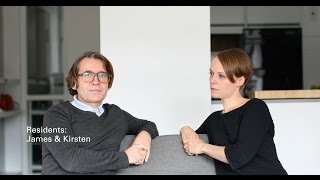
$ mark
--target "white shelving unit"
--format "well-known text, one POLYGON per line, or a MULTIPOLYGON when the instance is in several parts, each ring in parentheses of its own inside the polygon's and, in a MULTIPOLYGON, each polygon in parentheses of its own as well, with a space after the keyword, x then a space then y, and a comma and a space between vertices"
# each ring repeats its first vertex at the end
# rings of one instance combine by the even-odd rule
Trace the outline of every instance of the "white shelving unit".
POLYGON ((12 79, 4 78, 0 78, 0 84, 9 84, 18 83, 21 81, 18 79, 12 79))
MULTIPOLYGON (((28 126, 30 126, 33 128, 38 128, 42 126, 43 124, 43 117, 48 108, 52 107, 51 106, 63 101, 64 97, 65 96, 59 95, 61 96, 55 96, 54 100, 50 95, 45 98, 45 96, 41 96, 37 95, 38 96, 28 96, 28 126)), ((30 164, 29 165, 30 169, 30 173, 35 174, 39 174, 41 173, 42 165, 42 153, 41 155, 42 144, 40 143, 35 142, 33 143, 28 143, 29 149, 29 155, 30 153, 29 160, 30 164)), ((34 133, 30 134, 27 134, 34 137, 38 137, 41 136, 40 133, 34 133)))
POLYGON ((0 112, 0 120, 6 118, 16 115, 20 114, 22 112, 19 110, 13 110, 11 111, 6 111, 0 112))
MULTIPOLYGON (((7 140, 9 135, 6 134, 5 130, 13 121, 13 123, 20 117, 15 117, 22 113, 22 111, 18 109, 7 111, 0 109, 0 144, 3 144, 0 148, 0 174, 18 174, 21 172, 7 172, 5 171, 6 167, 4 166, 6 166, 5 161, 6 163, 6 155, 5 157, 6 151, 5 144, 4 144, 7 140)), ((15 103, 20 104, 19 100, 16 95, 16 90, 19 90, 20 79, 2 78, 4 77, 0 78, 0 94, 9 94, 12 98, 15 103)))
MULTIPOLYGON (((11 86, 17 84, 21 83, 19 79, 0 78, 0 94, 3 93, 8 93, 10 94, 9 90, 6 89, 6 86, 11 86)), ((16 115, 17 115, 22 112, 20 111, 22 110, 15 109, 14 110, 6 111, 0 110, 0 120, 3 119, 16 115)))
MULTIPOLYGON (((0 121, 0 174, 17 174, 39 174, 29 170, 33 169, 39 173, 42 167, 31 163, 30 158, 33 154, 29 150, 30 144, 25 141, 27 137, 26 128, 30 122, 28 108, 29 101, 54 101, 65 100, 70 97, 65 86, 63 93, 52 94, 42 95, 38 93, 29 93, 28 84, 28 74, 33 69, 28 67, 28 63, 32 65, 34 72, 45 70, 37 65, 44 63, 44 58, 38 58, 39 62, 30 63, 31 59, 30 57, 33 53, 29 49, 36 49, 34 53, 42 55, 50 51, 46 50, 51 47, 56 49, 46 56, 52 59, 58 55, 57 50, 62 49, 62 57, 56 59, 60 64, 61 71, 66 75, 70 66, 74 61, 73 57, 78 56, 83 49, 100 49, 100 37, 98 33, 100 29, 99 22, 100 13, 99 12, 100 6, 76 7, 63 6, 61 9, 63 21, 61 21, 61 33, 52 45, 46 44, 42 51, 37 51, 37 48, 29 48, 34 46, 36 41, 30 41, 31 38, 36 36, 29 36, 28 32, 34 33, 34 35, 45 37, 37 31, 27 31, 35 27, 29 23, 27 14, 29 6, 2 6, 0 9, 2 16, 0 19, 0 36, 2 40, 2 48, 0 52, 1 57, 0 62, 0 91, 12 95, 14 101, 19 103, 21 114, 11 112, 0 115, 4 117, 0 121), (91 24, 83 29, 83 23, 74 20, 79 17, 89 19, 91 24), (78 12, 91 12, 85 15, 78 12), (65 51, 65 45, 69 47, 65 51), (93 35, 87 36, 88 32, 93 35), (77 33, 72 32, 77 31, 77 33)), ((45 27, 46 42, 53 40, 51 32, 57 36, 57 28, 49 27, 45 27)), ((46 21, 52 18, 42 18, 43 25, 47 25, 52 24, 46 21)), ((57 67, 58 63, 52 61, 47 67, 57 67)), ((42 6, 36 8, 56 9, 53 7, 46 7, 42 6)), ((52 13, 57 11, 51 11, 44 10, 43 12, 48 12, 52 13)), ((53 21, 54 24, 59 21, 53 21)), ((40 88, 36 85, 35 88, 40 88)), ((43 15, 45 13, 38 13, 43 15)))

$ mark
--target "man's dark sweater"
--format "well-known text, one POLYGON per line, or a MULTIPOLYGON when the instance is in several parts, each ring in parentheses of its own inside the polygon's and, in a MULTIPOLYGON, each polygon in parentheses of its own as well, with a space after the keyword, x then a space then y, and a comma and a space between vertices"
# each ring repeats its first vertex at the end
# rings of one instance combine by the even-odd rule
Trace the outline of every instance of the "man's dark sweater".
POLYGON ((127 168, 129 164, 128 158, 125 152, 119 152, 121 142, 125 135, 130 134, 135 135, 144 130, 148 132, 152 138, 158 136, 158 131, 155 123, 146 120, 138 119, 116 106, 117 105, 103 104, 105 111, 99 118, 95 113, 81 110, 75 107, 69 101, 53 106, 48 110, 44 116, 43 124, 43 128, 47 127, 55 130, 60 129, 54 133, 42 133, 43 140, 42 147, 42 174, 114 174, 116 169, 127 168), (58 136, 61 142, 56 142, 58 136))

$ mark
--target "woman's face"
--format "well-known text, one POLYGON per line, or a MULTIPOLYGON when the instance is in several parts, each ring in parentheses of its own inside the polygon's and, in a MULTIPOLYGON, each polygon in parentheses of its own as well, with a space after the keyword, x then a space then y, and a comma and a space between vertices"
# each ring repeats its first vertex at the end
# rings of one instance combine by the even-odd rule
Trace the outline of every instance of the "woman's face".
POLYGON ((235 93, 239 93, 239 87, 237 81, 239 79, 235 78, 236 82, 234 83, 231 82, 228 78, 218 57, 216 57, 212 60, 210 70, 210 85, 211 95, 213 98, 222 99, 232 97, 235 93))

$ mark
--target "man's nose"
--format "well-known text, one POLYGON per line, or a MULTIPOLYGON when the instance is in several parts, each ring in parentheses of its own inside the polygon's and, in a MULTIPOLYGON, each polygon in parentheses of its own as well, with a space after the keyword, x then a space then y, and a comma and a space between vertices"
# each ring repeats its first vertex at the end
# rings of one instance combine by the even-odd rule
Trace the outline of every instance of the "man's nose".
POLYGON ((100 83, 100 82, 97 75, 95 75, 93 79, 92 83, 100 83))

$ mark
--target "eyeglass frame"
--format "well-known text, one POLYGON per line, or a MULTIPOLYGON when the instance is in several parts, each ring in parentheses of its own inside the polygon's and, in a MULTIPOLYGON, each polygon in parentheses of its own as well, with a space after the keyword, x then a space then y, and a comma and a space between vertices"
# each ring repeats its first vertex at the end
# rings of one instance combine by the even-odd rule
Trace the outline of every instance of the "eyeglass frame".
POLYGON ((96 75, 98 80, 98 81, 102 83, 107 83, 109 82, 111 77, 113 76, 107 72, 102 71, 95 73, 91 71, 86 71, 77 75, 80 76, 81 76, 83 81, 89 83, 93 82, 93 81, 95 77, 96 75), (95 76, 93 76, 91 81, 85 81, 83 75, 86 73, 92 74, 95 76), (101 81, 99 75, 100 73, 104 73, 107 74, 107 81, 105 82, 101 81))

